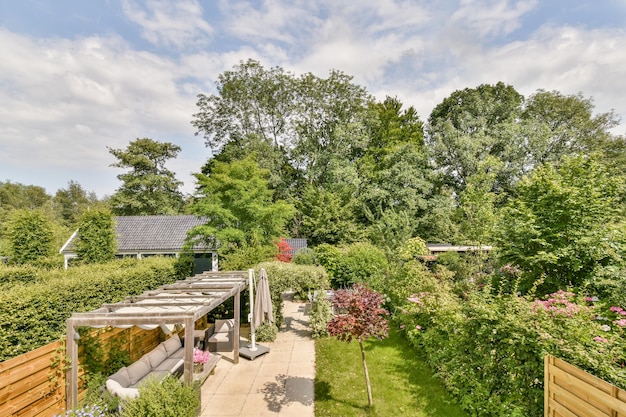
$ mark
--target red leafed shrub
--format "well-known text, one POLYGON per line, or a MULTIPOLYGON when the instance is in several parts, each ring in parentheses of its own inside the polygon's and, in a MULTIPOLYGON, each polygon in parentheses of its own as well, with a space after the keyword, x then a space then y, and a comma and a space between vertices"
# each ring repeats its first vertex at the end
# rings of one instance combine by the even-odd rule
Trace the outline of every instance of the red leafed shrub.
POLYGON ((337 337, 338 340, 349 342, 354 338, 360 342, 367 340, 371 337, 375 337, 380 340, 388 336, 388 329, 389 329, 387 317, 388 313, 382 306, 384 300, 382 295, 370 289, 363 285, 355 284, 352 289, 346 290, 339 290, 334 293, 333 304, 335 311, 340 312, 328 323, 328 329, 331 336, 337 337))
POLYGON ((329 322, 328 327, 329 334, 341 341, 350 342, 354 339, 358 341, 361 353, 367 388, 369 407, 373 405, 372 391, 367 366, 363 342, 371 337, 382 339, 388 336, 389 329, 387 316, 388 312, 382 306, 384 300, 382 295, 360 284, 355 284, 351 290, 339 290, 334 293, 333 305, 338 314, 329 322))
POLYGON ((288 244, 284 238, 281 238, 277 245, 278 245, 279 255, 278 253, 277 259, 282 262, 291 262, 293 256, 289 251, 293 250, 293 248, 288 244))

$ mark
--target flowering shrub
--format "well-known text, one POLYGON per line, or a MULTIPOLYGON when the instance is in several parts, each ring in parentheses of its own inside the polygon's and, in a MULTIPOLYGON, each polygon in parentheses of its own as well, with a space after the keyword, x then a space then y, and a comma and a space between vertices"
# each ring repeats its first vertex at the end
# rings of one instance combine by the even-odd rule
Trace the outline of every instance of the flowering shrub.
POLYGON ((278 247, 279 254, 277 256, 277 260, 281 262, 286 262, 288 263, 292 261, 293 255, 289 252, 293 250, 293 249, 284 238, 281 238, 277 245, 278 247))
POLYGON ((210 356, 210 352, 208 351, 203 351, 199 349, 194 349, 193 356, 193 361, 194 363, 205 364, 209 361, 210 356))
POLYGON ((108 416, 108 411, 106 406, 94 405, 89 405, 79 409, 68 410, 63 414, 59 414, 53 417, 104 417, 108 416))
POLYGON ((626 324, 626 315, 620 307, 605 308, 597 298, 590 297, 586 301, 570 292, 558 291, 538 300, 531 300, 514 295, 493 295, 477 288, 461 293, 452 282, 440 280, 435 287, 427 278, 404 299, 404 305, 398 307, 399 325, 413 345, 424 355, 450 392, 458 398, 461 405, 472 415, 489 416, 530 416, 543 414, 543 358, 546 353, 550 353, 621 387, 626 387, 626 345, 622 323, 626 324))

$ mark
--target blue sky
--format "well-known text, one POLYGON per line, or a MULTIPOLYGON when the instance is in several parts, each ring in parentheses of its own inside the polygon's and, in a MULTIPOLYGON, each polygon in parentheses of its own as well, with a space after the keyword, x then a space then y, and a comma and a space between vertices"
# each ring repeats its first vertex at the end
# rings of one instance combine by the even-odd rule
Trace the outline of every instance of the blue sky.
MULTIPOLYGON (((311 72, 324 78, 332 68, 344 71, 376 97, 397 96, 404 104, 414 106, 425 121, 433 108, 455 90, 503 80, 528 97, 539 88, 592 97, 599 113, 613 110, 624 119, 626 107, 626 0, 516 0, 462 0, 458 1, 366 0, 169 1, 161 0, 0 0, 0 180, 44 186, 50 195, 73 179, 100 197, 115 192, 121 170, 109 166, 115 161, 106 148, 124 148, 133 139, 143 137, 176 143, 184 150, 169 166, 185 184, 184 192, 193 192, 192 172, 197 172, 211 154, 190 124, 198 93, 212 93, 217 75, 252 57, 267 67, 278 66, 297 74, 311 72)), ((614 132, 625 134, 623 122, 614 132)))

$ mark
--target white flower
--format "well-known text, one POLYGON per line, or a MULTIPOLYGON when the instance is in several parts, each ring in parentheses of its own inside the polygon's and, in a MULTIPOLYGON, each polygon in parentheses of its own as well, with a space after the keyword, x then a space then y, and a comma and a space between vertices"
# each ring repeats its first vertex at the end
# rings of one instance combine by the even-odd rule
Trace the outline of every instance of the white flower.
POLYGON ((603 325, 599 328, 604 331, 607 332, 611 330, 611 327, 608 325, 603 325))

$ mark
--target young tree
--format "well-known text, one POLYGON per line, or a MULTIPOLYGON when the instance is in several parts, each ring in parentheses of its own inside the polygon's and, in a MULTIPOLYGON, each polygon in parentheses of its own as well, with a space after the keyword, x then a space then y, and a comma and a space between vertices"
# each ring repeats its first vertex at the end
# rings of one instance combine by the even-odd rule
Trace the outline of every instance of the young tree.
POLYGON ((117 149, 109 148, 109 152, 117 158, 118 162, 110 166, 121 168, 129 168, 130 171, 117 177, 123 184, 109 200, 114 213, 118 215, 141 215, 178 214, 182 209, 184 202, 179 186, 183 183, 175 179, 175 173, 165 168, 165 164, 168 160, 176 157, 180 151, 180 147, 171 143, 154 141, 148 138, 142 138, 131 142, 126 149, 117 149))
POLYGON ((12 263, 20 264, 29 263, 50 255, 53 249, 53 232, 51 222, 39 211, 33 211, 24 209, 13 212, 10 220, 8 224, 8 230, 7 234, 12 263))
POLYGON ((115 228, 113 217, 108 210, 91 210, 85 212, 80 219, 76 249, 77 254, 80 261, 86 263, 92 263, 105 262, 113 259, 116 251, 115 228))
POLYGON ((382 306, 384 300, 382 295, 362 285, 355 284, 351 290, 339 290, 335 292, 332 303, 338 314, 328 323, 328 330, 329 334, 341 341, 349 343, 354 339, 358 340, 362 359, 367 388, 369 407, 373 405, 372 391, 369 376, 363 342, 373 337, 381 340, 388 336, 389 329, 387 316, 388 312, 382 306))

